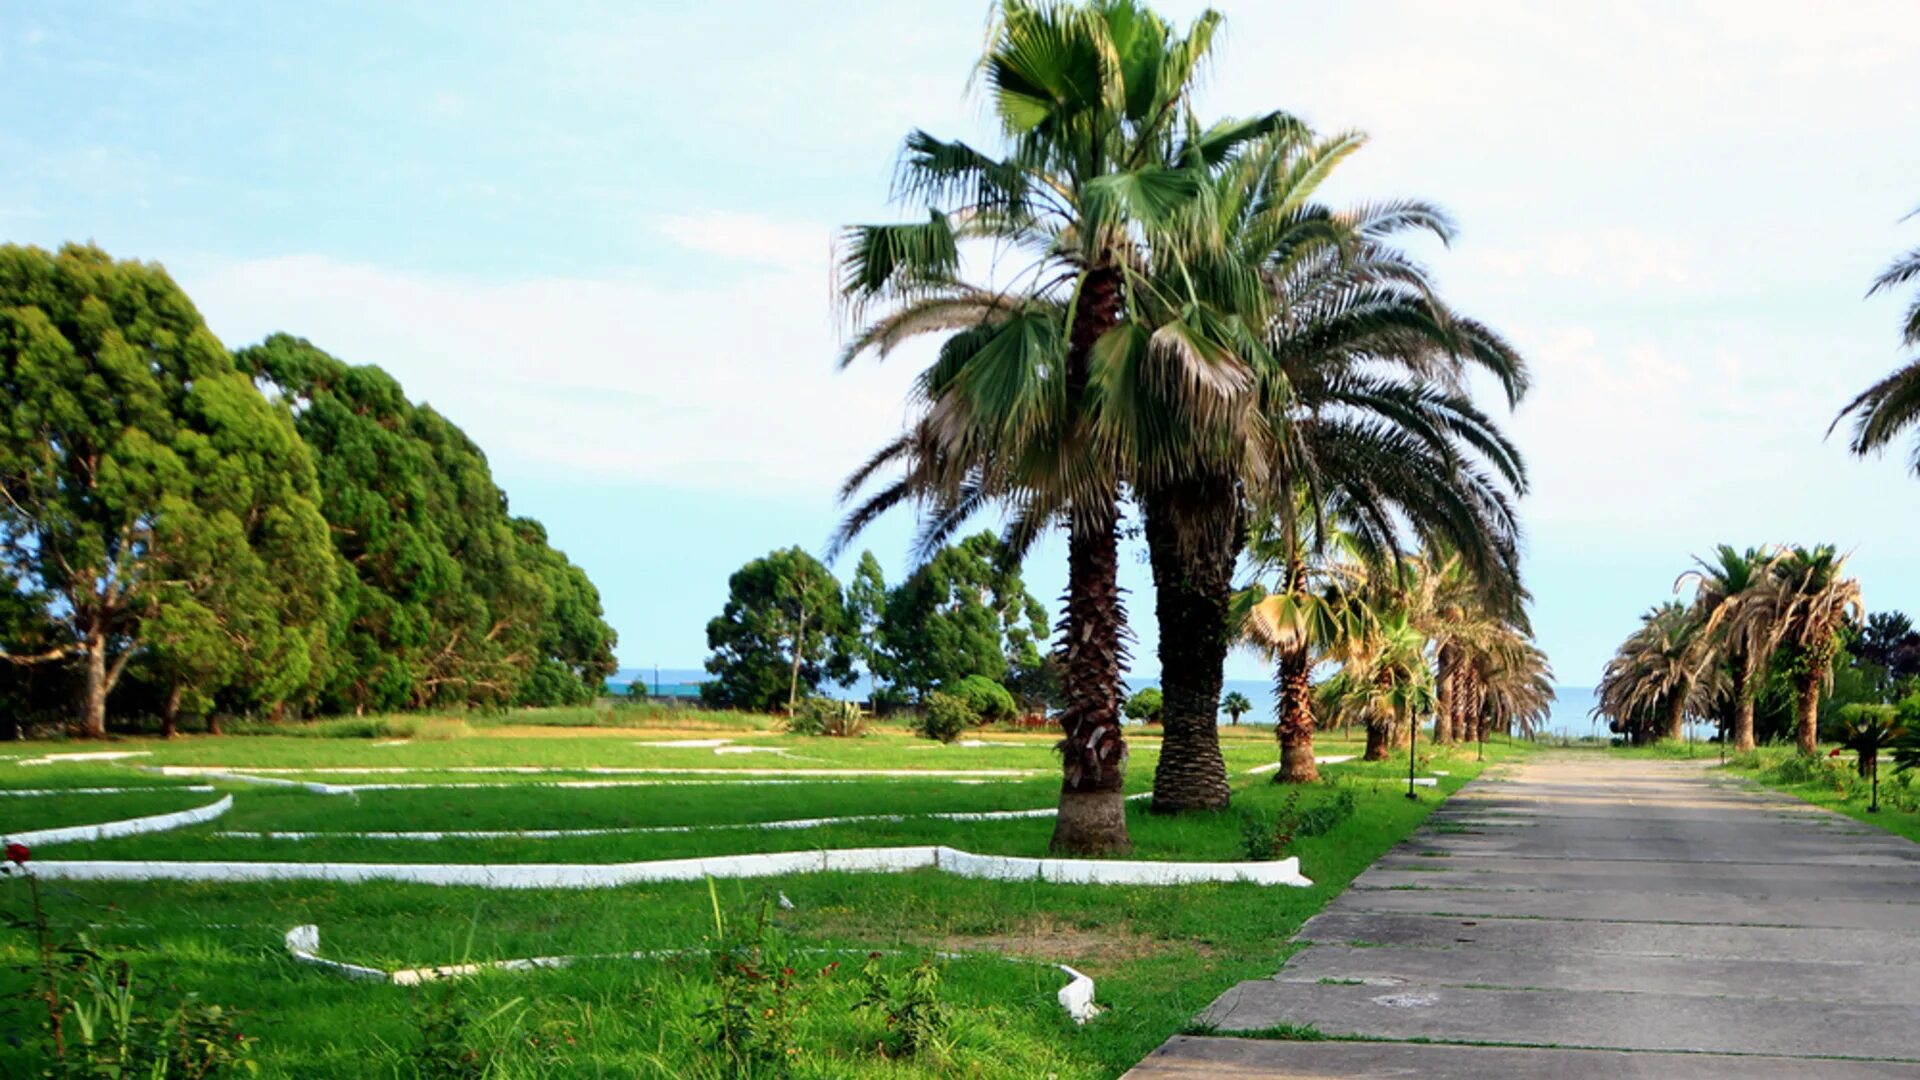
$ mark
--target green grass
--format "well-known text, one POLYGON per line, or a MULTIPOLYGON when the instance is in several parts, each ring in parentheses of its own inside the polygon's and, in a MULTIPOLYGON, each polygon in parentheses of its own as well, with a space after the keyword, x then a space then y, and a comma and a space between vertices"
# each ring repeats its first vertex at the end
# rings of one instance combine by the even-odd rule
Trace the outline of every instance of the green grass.
POLYGON ((1792 746, 1767 746, 1750 754, 1734 755, 1728 762, 1728 771, 1908 839, 1920 842, 1920 774, 1896 772, 1889 761, 1880 761, 1880 812, 1870 812, 1871 794, 1869 781, 1857 774, 1854 754, 1849 750, 1837 758, 1826 756, 1831 748, 1821 747, 1821 756, 1803 759, 1792 746))
MULTIPOLYGON (((1351 788, 1358 810, 1319 836, 1297 836, 1287 848, 1316 884, 1304 889, 1233 884, 1143 888, 976 881, 935 874, 807 876, 716 884, 727 912, 754 910, 761 897, 784 893, 795 906, 774 916, 791 948, 851 950, 801 1022, 803 1077, 1113 1077, 1126 1070, 1234 983, 1277 971, 1300 924, 1479 771, 1471 750, 1423 762, 1452 773, 1414 802, 1404 798, 1404 761, 1326 766, 1327 782, 1304 790, 1296 809, 1308 809, 1351 788), (858 991, 848 970, 876 948, 899 967, 934 949, 985 956, 946 965, 942 991, 957 1013, 951 1053, 938 1062, 882 1062, 870 1050, 883 1031, 877 1018, 851 1008, 858 991), (1069 963, 1095 977, 1105 1014, 1083 1028, 1069 1023, 1053 999, 1064 977, 1002 955, 1069 963)), ((496 1030, 462 1036, 473 1044, 512 1043, 500 1076, 720 1076, 698 1020, 712 982, 698 954, 671 961, 609 962, 418 989, 350 983, 285 959, 280 938, 291 925, 318 923, 326 956, 388 968, 538 955, 701 949, 713 932, 712 904, 705 884, 675 883, 602 890, 489 891, 394 884, 263 883, 230 885, 159 883, 49 883, 58 922, 69 931, 92 924, 108 951, 130 956, 142 980, 250 1011, 245 1030, 260 1038, 265 1077, 412 1076, 421 1038, 415 1012, 450 991, 479 1016, 511 1004, 496 1030)), ((222 829, 397 829, 703 824, 838 814, 1046 806, 1058 784, 1052 777, 974 785, 913 779, 575 790, 533 786, 366 793, 352 797, 234 786, 237 807, 223 820, 190 830, 44 851, 49 856, 592 861, 799 847, 942 842, 981 851, 1042 854, 1051 821, 881 823, 796 832, 748 830, 546 841, 414 843, 335 840, 278 844, 213 838, 222 829)), ((141 742, 162 759, 198 758, 223 764, 385 764, 397 750, 423 764, 658 761, 666 751, 604 736, 542 737, 503 723, 443 741, 382 748, 361 740, 269 736, 141 742)), ((1018 768, 1052 766, 1045 735, 1005 748, 912 750, 904 738, 882 735, 859 741, 753 738, 832 763, 911 760, 920 769, 1001 756, 1018 768)), ((1239 813, 1157 818, 1136 802, 1129 819, 1139 858, 1238 859, 1242 843, 1239 813)), ((1244 770, 1274 759, 1270 732, 1226 732, 1238 809, 1276 813, 1293 791, 1244 770)), ((0 931, 0 995, 21 989, 29 941, 20 931, 0 931)), ((8 996, 0 1007, 0 1074, 26 1064, 5 1036, 28 1034, 23 1002, 8 996)), ((1138 739, 1128 788, 1147 790, 1157 752, 1149 738, 1138 739)), ((26 902, 20 881, 0 882, 0 914, 19 917, 26 902)), ((1322 736, 1322 754, 1352 752, 1353 743, 1322 736)), ((1527 752, 1494 743, 1490 761, 1527 752)), ((0 781, 25 771, 0 762, 0 781)))
POLYGON ((212 792, 162 791, 115 794, 85 794, 32 797, 8 797, 0 800, 0 834, 12 835, 24 832, 66 826, 89 825, 178 811, 208 805, 220 797, 212 792))

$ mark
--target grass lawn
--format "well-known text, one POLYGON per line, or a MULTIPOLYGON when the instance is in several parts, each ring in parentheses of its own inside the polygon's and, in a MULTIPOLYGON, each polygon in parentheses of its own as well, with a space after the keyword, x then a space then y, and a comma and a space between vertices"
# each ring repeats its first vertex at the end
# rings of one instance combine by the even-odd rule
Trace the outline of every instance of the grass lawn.
MULTIPOLYGON (((588 890, 492 891, 382 883, 46 883, 55 923, 64 935, 87 929, 109 954, 127 957, 154 1002, 181 991, 244 1010, 265 1077, 432 1076, 436 1048, 494 1056, 497 1076, 729 1076, 706 1016, 714 997, 715 893, 733 939, 781 894, 794 906, 771 909, 762 964, 795 967, 796 988, 768 1000, 793 1013, 794 1076, 1113 1077, 1126 1070, 1232 983, 1276 971, 1295 929, 1479 770, 1472 750, 1426 759, 1420 770, 1449 772, 1416 802, 1404 798, 1405 762, 1325 766, 1326 782, 1297 792, 1247 770, 1274 759, 1270 729, 1225 729, 1237 811, 1167 820, 1134 803, 1129 818, 1139 858, 1243 859, 1243 818, 1312 809, 1349 793, 1355 811, 1317 835, 1296 835, 1284 844, 1316 885, 1306 888, 1224 884, 1147 888, 977 881, 930 873, 793 877, 588 890), (885 973, 901 975, 937 952, 968 957, 935 961, 954 1020, 944 1046, 913 1059, 883 1058, 874 1047, 890 1033, 878 1013, 857 1007, 868 952, 885 973), (286 959, 281 936, 303 922, 321 927, 323 956, 385 968, 546 955, 690 950, 668 958, 590 962, 564 970, 490 975, 414 988, 352 982, 286 959), (1096 979, 1102 1016, 1074 1026, 1053 999, 1066 977, 1039 961, 1070 964, 1096 979)), ((179 832, 36 851, 38 858, 277 859, 360 861, 613 861, 754 850, 933 843, 1015 854, 1043 854, 1052 821, 944 822, 911 814, 1048 806, 1058 783, 1048 776, 971 784, 927 777, 582 789, 452 786, 498 775, 430 772, 441 787, 340 796, 219 783, 237 802, 226 818, 179 832), (716 825, 844 814, 906 814, 905 820, 802 830, 735 829, 536 840, 408 842, 339 837, 309 842, 218 837, 224 830, 355 831, 716 825)), ((776 754, 713 755, 712 749, 641 747, 657 733, 601 728, 564 738, 503 722, 391 747, 383 739, 258 736, 122 741, 151 755, 85 771, 150 783, 134 765, 197 762, 291 768, 500 764, 578 767, 680 760, 789 764, 776 754)), ((1003 747, 939 747, 884 731, 862 740, 805 739, 740 730, 737 744, 768 745, 833 766, 1053 768, 1049 736, 985 732, 1003 747)), ((32 1060, 33 1016, 19 997, 7 997, 0 1016, 0 1073, 15 1075, 32 1060)), ((0 931, 0 994, 22 990, 32 950, 26 933, 0 931)), ((1128 789, 1147 791, 1157 750, 1152 735, 1136 740, 1128 789)), ((0 882, 0 912, 22 917, 27 893, 19 879, 0 882)), ((1322 735, 1321 754, 1356 753, 1357 743, 1322 735)), ((34 770, 0 761, 0 784, 34 770)), ((1527 751, 1494 743, 1490 762, 1527 751)), ((166 792, 192 806, 213 796, 166 792)))
POLYGON ((1869 812, 1871 793, 1869 781, 1857 774, 1854 753, 1846 750, 1838 757, 1827 756, 1832 747, 1821 747, 1821 756, 1806 760, 1791 746, 1767 746, 1751 754, 1733 755, 1726 766, 1731 772, 1911 840, 1920 841, 1920 776, 1913 772, 1897 773, 1889 760, 1880 761, 1880 812, 1869 812))

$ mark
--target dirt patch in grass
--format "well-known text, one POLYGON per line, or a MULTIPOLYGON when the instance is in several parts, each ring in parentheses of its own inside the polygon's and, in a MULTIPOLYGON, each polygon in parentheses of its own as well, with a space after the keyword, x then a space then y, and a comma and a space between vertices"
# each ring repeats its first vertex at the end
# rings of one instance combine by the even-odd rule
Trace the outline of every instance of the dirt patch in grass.
POLYGON ((831 912, 806 920, 805 933, 868 941, 897 937, 904 946, 947 952, 993 954, 1067 964, 1096 973, 1136 961, 1171 954, 1212 956, 1212 946, 1186 939, 1173 939, 1142 933, 1125 921, 1092 926, 1078 925, 1044 913, 1022 918, 988 932, 946 931, 933 927, 900 928, 897 922, 850 912, 831 912))

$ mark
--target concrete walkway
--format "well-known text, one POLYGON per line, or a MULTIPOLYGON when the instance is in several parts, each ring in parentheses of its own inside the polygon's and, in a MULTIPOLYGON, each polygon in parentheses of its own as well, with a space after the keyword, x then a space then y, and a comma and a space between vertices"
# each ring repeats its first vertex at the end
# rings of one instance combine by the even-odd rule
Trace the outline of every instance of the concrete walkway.
POLYGON ((1585 1076, 1653 1078, 1920 1077, 1920 845, 1683 762, 1607 760, 1595 753, 1548 756, 1470 784, 1300 930, 1301 949, 1273 979, 1245 982, 1220 997, 1201 1018, 1227 1034, 1293 1026, 1359 1042, 1177 1036, 1127 1075, 1135 1080, 1370 1077, 1481 1078, 1585 1076))

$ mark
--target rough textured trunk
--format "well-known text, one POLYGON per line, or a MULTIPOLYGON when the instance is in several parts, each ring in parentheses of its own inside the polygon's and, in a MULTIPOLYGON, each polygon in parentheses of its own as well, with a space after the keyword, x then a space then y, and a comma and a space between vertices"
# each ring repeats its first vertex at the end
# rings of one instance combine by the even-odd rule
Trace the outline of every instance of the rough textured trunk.
POLYGON ((1817 735, 1818 705, 1822 679, 1818 673, 1810 673, 1799 680, 1796 704, 1797 720, 1797 739, 1799 752, 1806 756, 1817 756, 1817 735))
POLYGON ((177 734, 179 709, 184 690, 182 685, 176 684, 171 689, 162 713, 162 731, 163 737, 171 739, 177 734))
POLYGON ((1744 657, 1736 656, 1732 661, 1731 687, 1734 704, 1734 713, 1730 733, 1732 748, 1737 752, 1749 752, 1755 749, 1754 728, 1754 702, 1748 692, 1744 657))
POLYGON ((1276 683, 1278 703, 1277 732, 1281 749, 1281 767, 1275 778, 1275 783, 1311 783, 1319 780, 1313 745, 1315 722, 1311 707, 1310 667, 1307 655, 1302 651, 1284 657, 1278 665, 1276 683))
MULTIPOLYGON (((1125 665, 1125 616, 1118 581, 1117 489, 1102 498, 1089 496, 1069 513, 1069 575, 1060 636, 1065 705, 1059 718, 1065 735, 1057 746, 1062 756, 1063 787, 1050 849, 1055 854, 1098 855, 1130 852, 1123 792, 1128 753, 1121 723, 1122 672, 1125 665)), ((1081 284, 1068 351, 1066 389, 1074 408, 1078 409, 1088 380, 1089 358, 1094 342, 1118 322, 1122 301, 1120 274, 1113 269, 1090 271, 1081 284)))
MULTIPOLYGON (((1454 722, 1457 710, 1456 674, 1458 663, 1458 648, 1448 644, 1439 650, 1436 663, 1436 703, 1433 741, 1438 745, 1452 744, 1456 737, 1454 722)), ((1458 735, 1464 737, 1467 733, 1463 731, 1458 735)))
POLYGON ((1387 760, 1391 757, 1390 746, 1392 738, 1392 726, 1390 721, 1382 719, 1368 721, 1366 747, 1363 760, 1370 761, 1380 761, 1387 760))
POLYGON ((108 685, 104 635, 96 634, 90 643, 87 654, 87 669, 84 706, 83 733, 90 737, 103 737, 106 733, 105 722, 108 685))
POLYGON ((1145 532, 1155 583, 1163 700, 1163 742, 1154 777, 1152 808, 1157 813, 1226 809, 1231 792, 1218 738, 1217 722, 1225 656, 1232 640, 1228 617, 1234 572, 1241 546, 1237 494, 1232 478, 1203 476, 1149 490, 1143 494, 1145 532))
POLYGON ((1689 690, 1688 685, 1683 682, 1672 690, 1666 703, 1666 712, 1664 738, 1677 741, 1683 738, 1686 700, 1689 690))

